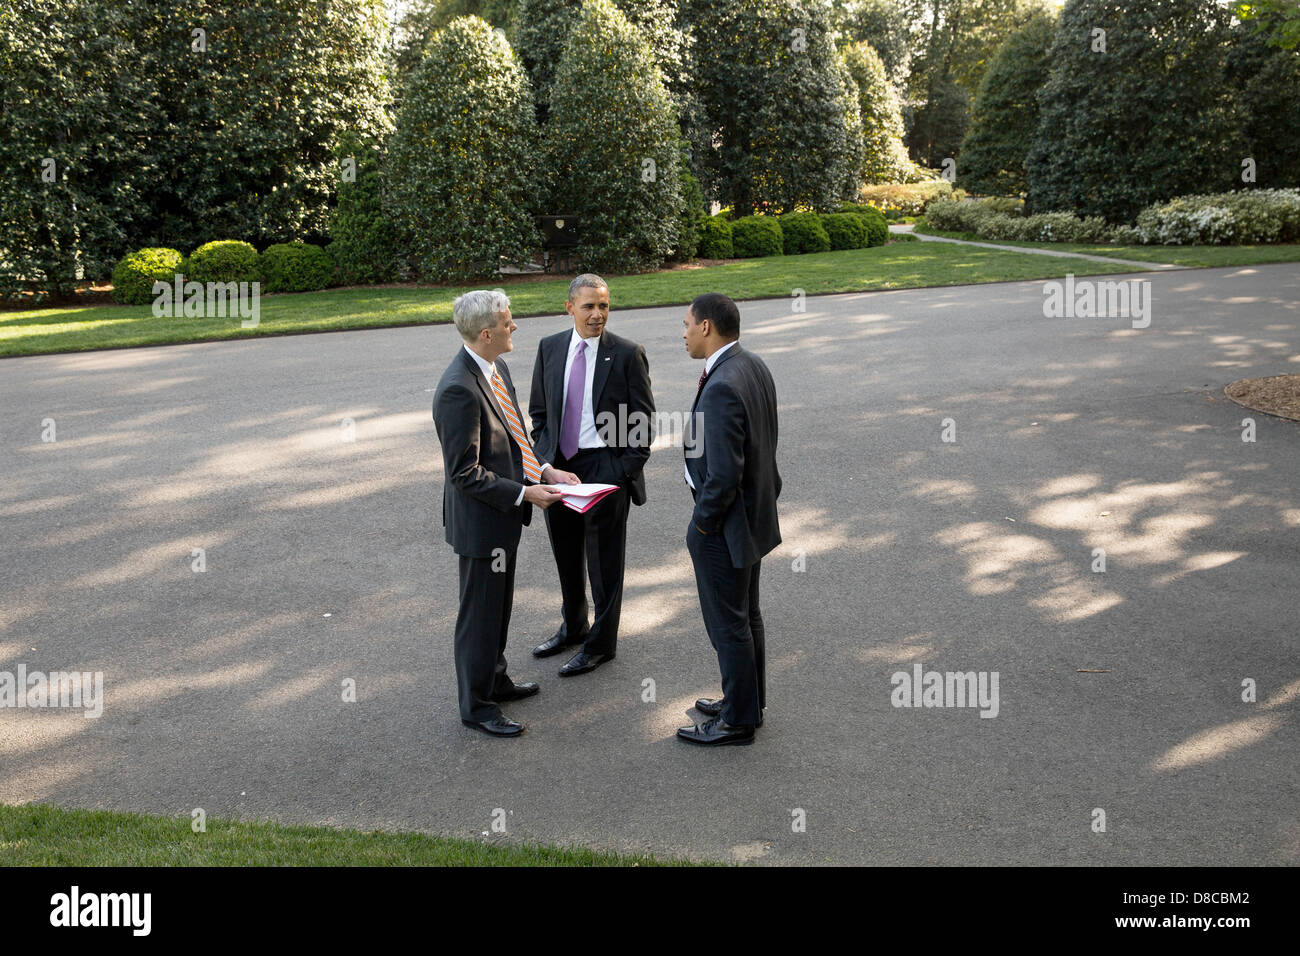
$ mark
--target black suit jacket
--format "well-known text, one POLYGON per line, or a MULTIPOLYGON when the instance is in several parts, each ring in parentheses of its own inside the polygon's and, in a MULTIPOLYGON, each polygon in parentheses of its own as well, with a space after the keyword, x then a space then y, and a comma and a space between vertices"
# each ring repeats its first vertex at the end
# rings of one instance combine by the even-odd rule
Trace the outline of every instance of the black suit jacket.
POLYGON ((691 520, 707 534, 723 533, 734 568, 742 568, 754 564, 781 542, 776 504, 782 485, 775 459, 778 434, 777 399, 773 380, 765 362, 736 343, 718 358, 692 408, 685 444, 687 468, 695 488, 695 509, 691 520))
MULTIPOLYGON (((473 358, 461 347, 442 376, 433 396, 433 415, 444 458, 443 519, 446 539, 458 555, 480 558, 494 557, 494 549, 515 550, 520 539, 523 526, 531 521, 531 504, 515 505, 524 483, 521 451, 509 431, 504 415, 488 380, 473 358)), ((517 409, 518 401, 509 371, 500 357, 494 365, 517 409)))
MULTIPOLYGON (((632 503, 642 505, 646 499, 643 469, 650 454, 654 408, 647 358, 644 347, 606 331, 601 335, 596 355, 592 389, 592 406, 598 433, 607 446, 615 450, 620 472, 607 475, 579 475, 583 481, 616 484, 628 488, 632 503), (637 428, 638 420, 644 420, 644 426, 637 428)), ((544 338, 539 344, 530 394, 531 438, 540 463, 553 462, 557 455, 565 402, 564 373, 573 332, 571 328, 544 338)))

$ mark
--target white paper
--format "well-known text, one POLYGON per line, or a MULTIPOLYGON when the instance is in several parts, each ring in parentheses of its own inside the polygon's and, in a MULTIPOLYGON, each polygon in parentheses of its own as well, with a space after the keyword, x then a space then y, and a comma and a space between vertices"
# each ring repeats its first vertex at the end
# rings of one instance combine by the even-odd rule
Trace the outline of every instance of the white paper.
POLYGON ((555 484, 550 486, 567 497, 589 498, 606 490, 617 490, 617 485, 594 483, 582 483, 578 484, 555 484))

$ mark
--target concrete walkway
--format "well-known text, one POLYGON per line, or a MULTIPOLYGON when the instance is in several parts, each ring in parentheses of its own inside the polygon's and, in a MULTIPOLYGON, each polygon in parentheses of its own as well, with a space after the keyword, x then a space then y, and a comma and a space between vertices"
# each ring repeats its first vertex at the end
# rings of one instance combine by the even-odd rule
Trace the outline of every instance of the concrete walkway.
POLYGON ((978 241, 961 240, 915 232, 913 224, 890 224, 889 229, 892 234, 909 233, 926 242, 941 242, 967 245, 1006 251, 1069 258, 1081 258, 1106 263, 1113 263, 1128 266, 1138 266, 1150 271, 1170 271, 1186 269, 1190 267, 1174 264, 1150 262, 1038 248, 978 241))

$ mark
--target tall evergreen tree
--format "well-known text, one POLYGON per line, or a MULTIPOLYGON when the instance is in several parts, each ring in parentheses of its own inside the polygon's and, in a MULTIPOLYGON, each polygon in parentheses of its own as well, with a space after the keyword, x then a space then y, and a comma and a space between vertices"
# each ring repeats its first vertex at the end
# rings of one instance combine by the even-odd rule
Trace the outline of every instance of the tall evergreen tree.
POLYGON ((1230 14, 1212 0, 1151 0, 1137 5, 1117 0, 1069 0, 1061 14, 1051 52, 1052 71, 1040 94, 1041 119, 1026 164, 1030 206, 1036 211, 1062 210, 1130 223, 1142 207, 1181 194, 1232 189, 1245 149, 1233 94, 1223 83, 1230 14))
POLYGON ((1239 107, 1245 146, 1243 157, 1254 161, 1254 183, 1261 187, 1300 187, 1300 48, 1285 46, 1286 22, 1281 11, 1270 15, 1262 13, 1253 21, 1245 21, 1233 27, 1233 43, 1227 61, 1226 86, 1236 91, 1235 100, 1239 107))
POLYGON ((909 170, 908 156, 902 141, 903 125, 898 97, 888 80, 884 63, 867 42, 859 41, 843 49, 842 57, 857 86, 857 101, 864 142, 863 182, 873 184, 903 181, 909 170))
POLYGON ((413 274, 429 282, 498 275, 503 262, 525 261, 541 243, 531 214, 539 183, 537 160, 541 145, 526 73, 505 38, 477 16, 456 19, 426 44, 424 60, 410 76, 390 148, 386 174, 388 210, 408 242, 413 274))
POLYGON ((579 215, 579 245, 575 251, 583 269, 625 272, 657 268, 675 248, 680 232, 679 138, 676 110, 645 37, 610 0, 587 0, 567 40, 555 74, 546 139, 554 186, 549 209, 579 215))
POLYGON ((840 75, 827 4, 782 0, 692 0, 689 17, 695 35, 694 80, 699 109, 691 118, 691 144, 708 197, 732 206, 737 216, 756 211, 779 213, 801 206, 829 210, 843 195, 851 174, 844 164, 852 152, 845 123, 849 103, 840 75))
POLYGON ((1008 196, 1026 193, 1025 159, 1037 128, 1039 117, 1037 94, 1048 78, 1051 65, 1049 55, 1055 34, 1055 18, 1043 12, 1011 35, 999 49, 982 81, 972 108, 972 123, 961 148, 958 176, 959 183, 970 192, 1008 196))

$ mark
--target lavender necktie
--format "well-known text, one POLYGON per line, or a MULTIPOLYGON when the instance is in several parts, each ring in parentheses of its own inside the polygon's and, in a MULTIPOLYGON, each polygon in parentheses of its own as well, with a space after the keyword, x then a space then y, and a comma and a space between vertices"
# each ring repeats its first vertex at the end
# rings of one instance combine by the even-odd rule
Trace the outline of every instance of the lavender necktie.
POLYGON ((572 459, 579 449, 579 439, 584 401, 586 370, 587 365, 586 356, 587 349, 584 341, 580 344, 572 363, 563 417, 559 449, 566 459, 572 459))

